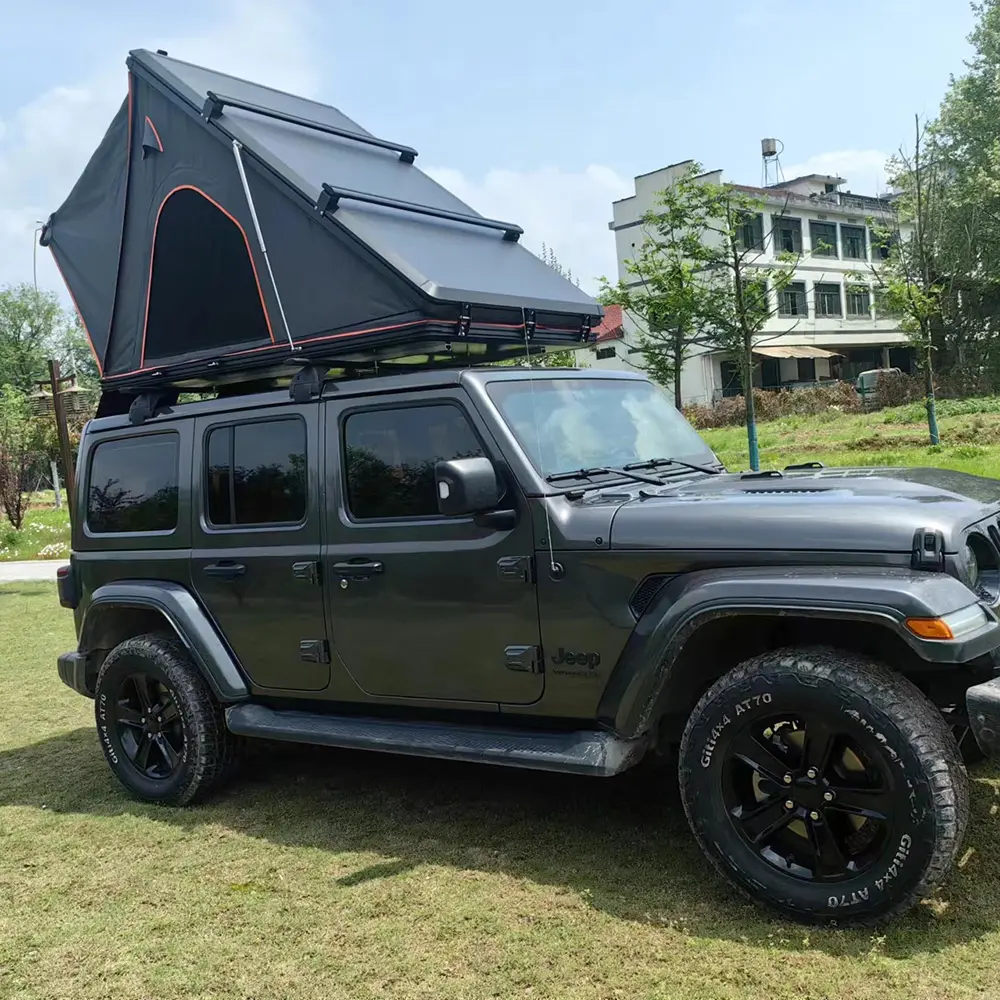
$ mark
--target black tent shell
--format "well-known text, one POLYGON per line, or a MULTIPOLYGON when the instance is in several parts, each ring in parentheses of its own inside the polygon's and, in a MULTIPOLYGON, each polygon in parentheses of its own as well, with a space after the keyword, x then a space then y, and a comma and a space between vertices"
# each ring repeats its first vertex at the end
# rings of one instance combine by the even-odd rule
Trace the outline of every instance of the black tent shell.
POLYGON ((519 244, 520 226, 484 218, 419 169, 413 147, 376 138, 333 107, 170 58, 165 53, 136 50, 129 55, 128 95, 64 204, 52 214, 42 232, 76 304, 106 387, 130 392, 154 385, 204 385, 295 370, 306 359, 346 366, 370 363, 470 363, 545 348, 572 347, 589 338, 603 313, 596 301, 519 244))

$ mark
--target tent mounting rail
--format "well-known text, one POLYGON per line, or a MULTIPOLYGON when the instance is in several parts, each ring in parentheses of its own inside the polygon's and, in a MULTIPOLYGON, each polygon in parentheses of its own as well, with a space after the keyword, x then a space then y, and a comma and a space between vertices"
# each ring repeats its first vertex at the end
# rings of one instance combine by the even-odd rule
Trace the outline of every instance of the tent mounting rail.
POLYGON ((481 216, 465 214, 343 188, 336 188, 324 182, 321 194, 316 203, 317 210, 322 213, 335 213, 341 199, 345 199, 443 219, 495 230, 503 231, 505 242, 517 242, 524 231, 521 227, 515 224, 487 218, 481 216))
POLYGON ((224 95, 219 95, 209 89, 202 111, 203 117, 210 121, 219 117, 227 106, 302 127, 399 153, 399 160, 405 163, 412 163, 418 154, 415 148, 318 122, 224 95))

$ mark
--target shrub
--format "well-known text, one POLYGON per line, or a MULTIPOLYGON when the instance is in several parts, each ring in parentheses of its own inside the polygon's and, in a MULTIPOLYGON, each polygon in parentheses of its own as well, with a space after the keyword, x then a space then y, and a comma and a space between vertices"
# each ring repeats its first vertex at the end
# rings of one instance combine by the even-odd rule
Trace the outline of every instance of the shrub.
MULTIPOLYGON (((757 421, 765 422, 792 416, 809 416, 828 413, 859 412, 861 408, 860 398, 851 384, 844 382, 791 391, 754 390, 754 402, 757 421)), ((745 401, 743 396, 725 397, 714 405, 695 405, 685 408, 685 414, 694 427, 701 429, 745 425, 745 401)))

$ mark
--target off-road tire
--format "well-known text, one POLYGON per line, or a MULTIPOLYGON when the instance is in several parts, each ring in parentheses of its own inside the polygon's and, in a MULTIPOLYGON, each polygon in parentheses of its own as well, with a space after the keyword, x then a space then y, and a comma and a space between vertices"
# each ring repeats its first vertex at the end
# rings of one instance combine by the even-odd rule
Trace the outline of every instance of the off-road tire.
POLYGON ((969 810, 967 774, 952 732, 936 707, 908 679, 861 655, 820 648, 779 650, 751 659, 721 677, 698 702, 687 723, 679 753, 679 781, 685 812, 700 846, 716 867, 752 900, 799 922, 847 926, 878 924, 900 914, 931 893, 949 873, 963 839, 969 810), (725 799, 727 749, 758 723, 767 726, 776 713, 804 711, 802 705, 815 705, 835 719, 835 729, 849 739, 864 739, 879 767, 892 776, 893 824, 884 849, 861 875, 845 868, 844 882, 808 881, 785 872, 742 836, 725 799))
POLYGON ((122 785, 140 800, 182 807, 204 797, 233 773, 238 761, 239 743, 227 729, 222 708, 217 702, 180 642, 173 637, 157 634, 145 634, 125 640, 108 654, 98 675, 95 692, 95 713, 100 745, 109 766, 122 785), (116 700, 127 677, 141 673, 163 685, 170 693, 176 706, 183 746, 175 770, 163 778, 149 777, 137 769, 123 744, 116 718, 116 700))

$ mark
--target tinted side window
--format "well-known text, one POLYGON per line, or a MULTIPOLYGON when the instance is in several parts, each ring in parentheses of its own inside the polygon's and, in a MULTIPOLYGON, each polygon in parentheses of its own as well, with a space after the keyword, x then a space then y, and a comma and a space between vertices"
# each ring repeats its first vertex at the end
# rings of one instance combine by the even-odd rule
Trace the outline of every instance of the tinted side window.
POLYGON ((304 422, 297 417, 214 428, 209 434, 206 449, 207 487, 207 509, 209 521, 215 525, 236 525, 298 523, 305 517, 307 502, 306 431, 304 422))
POLYGON ((438 515, 433 466, 437 461, 482 456, 483 451, 467 418, 458 407, 451 405, 433 405, 356 413, 346 419, 344 435, 348 506, 355 518, 423 517, 438 515))
POLYGON ((104 441, 95 447, 90 463, 87 497, 87 526, 91 532, 100 533, 167 531, 176 528, 178 519, 178 471, 179 437, 175 432, 104 441))

